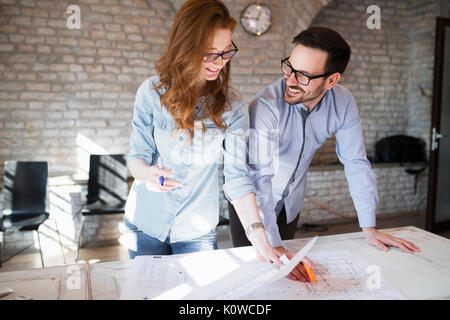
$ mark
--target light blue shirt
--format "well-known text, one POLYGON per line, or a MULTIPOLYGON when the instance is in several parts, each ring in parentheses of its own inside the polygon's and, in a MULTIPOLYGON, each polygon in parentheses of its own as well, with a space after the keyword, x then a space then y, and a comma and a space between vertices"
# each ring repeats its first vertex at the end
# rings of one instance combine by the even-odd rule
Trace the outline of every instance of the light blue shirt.
POLYGON ((325 94, 319 103, 310 113, 303 104, 289 105, 283 98, 286 82, 283 77, 259 92, 251 101, 249 106, 251 134, 248 141, 249 145, 247 160, 255 188, 260 215, 272 246, 283 246, 276 221, 284 203, 288 223, 293 221, 302 208, 307 185, 307 170, 315 153, 334 132, 336 138, 336 153, 344 168, 351 196, 358 215, 360 227, 375 227, 375 212, 378 201, 375 178, 366 155, 359 113, 353 95, 344 86, 337 84, 325 94))
MULTIPOLYGON (((215 228, 219 219, 219 182, 218 167, 223 155, 224 194, 230 202, 255 191, 246 163, 246 133, 249 127, 248 104, 235 98, 230 98, 231 109, 222 115, 227 126, 226 130, 218 129, 210 119, 205 119, 206 132, 204 134, 201 129, 195 130, 192 143, 187 143, 188 135, 184 133, 177 134, 177 127, 171 115, 160 102, 160 96, 155 87, 160 79, 156 76, 145 80, 137 90, 132 123, 133 129, 130 139, 129 161, 133 159, 142 159, 149 165, 158 165, 158 156, 162 158, 163 166, 173 170, 174 180, 181 181, 182 185, 167 192, 152 192, 147 189, 145 182, 135 179, 131 188, 125 207, 125 217, 133 223, 141 230, 151 236, 163 241, 169 237, 170 242, 185 241, 205 235, 215 228)), ((197 103, 197 114, 202 115, 201 103, 197 103)))

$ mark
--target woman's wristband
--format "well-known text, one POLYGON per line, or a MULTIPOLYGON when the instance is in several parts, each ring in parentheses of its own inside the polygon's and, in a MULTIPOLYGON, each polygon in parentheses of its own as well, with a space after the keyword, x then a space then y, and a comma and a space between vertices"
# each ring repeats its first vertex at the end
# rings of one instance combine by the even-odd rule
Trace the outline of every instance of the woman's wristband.
POLYGON ((264 225, 260 222, 257 222, 252 224, 246 228, 245 233, 248 239, 249 238, 250 234, 257 229, 261 229, 260 228, 264 229, 264 225))

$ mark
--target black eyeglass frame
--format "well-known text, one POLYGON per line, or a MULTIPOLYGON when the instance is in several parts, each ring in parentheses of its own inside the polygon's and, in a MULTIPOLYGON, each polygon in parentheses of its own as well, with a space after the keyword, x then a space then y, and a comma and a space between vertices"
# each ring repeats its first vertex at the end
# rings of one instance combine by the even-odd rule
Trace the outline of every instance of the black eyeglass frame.
POLYGON ((289 56, 281 60, 281 68, 284 75, 288 76, 284 71, 283 64, 286 64, 291 70, 291 75, 293 71, 294 72, 294 76, 295 78, 298 83, 305 86, 309 85, 310 81, 314 79, 323 77, 328 76, 334 73, 335 72, 330 72, 319 75, 311 76, 307 74, 302 71, 295 70, 292 66, 288 61, 288 60, 290 57, 289 56), (300 74, 308 78, 308 82, 306 84, 299 81, 298 78, 297 74, 300 74))
POLYGON ((210 53, 204 56, 203 59, 204 62, 213 62, 217 60, 220 56, 224 60, 229 60, 233 57, 235 56, 238 51, 238 49, 235 43, 232 40, 232 44, 234 47, 234 49, 228 50, 221 53, 210 53), (231 57, 227 58, 224 58, 224 55, 230 52, 234 52, 234 53, 231 57), (207 58, 213 56, 215 56, 216 57, 212 60, 210 60, 208 61, 207 58))

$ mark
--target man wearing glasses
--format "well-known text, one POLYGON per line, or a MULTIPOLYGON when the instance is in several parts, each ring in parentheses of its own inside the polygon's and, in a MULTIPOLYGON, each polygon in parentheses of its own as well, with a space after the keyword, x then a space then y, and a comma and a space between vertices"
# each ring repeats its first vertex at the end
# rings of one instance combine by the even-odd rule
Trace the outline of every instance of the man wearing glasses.
MULTIPOLYGON (((358 108, 350 91, 338 83, 349 62, 351 51, 347 43, 336 31, 323 27, 312 27, 298 34, 293 41, 295 45, 289 57, 281 59, 281 68, 284 76, 280 79, 261 90, 252 100, 249 106, 251 133, 249 139, 248 164, 251 171, 261 218, 269 240, 281 253, 287 253, 283 246, 282 240, 293 239, 306 191, 306 182, 307 170, 316 150, 334 133, 336 137, 336 153, 344 168, 350 191, 358 216, 359 224, 365 235, 367 242, 385 251, 391 246, 398 247, 409 254, 421 250, 411 242, 379 232, 375 227, 375 211, 378 200, 374 176, 366 154, 358 108)), ((234 247, 249 244, 231 206, 229 206, 231 233, 234 247)), ((304 276, 303 281, 310 281, 302 267, 296 267, 304 276)))

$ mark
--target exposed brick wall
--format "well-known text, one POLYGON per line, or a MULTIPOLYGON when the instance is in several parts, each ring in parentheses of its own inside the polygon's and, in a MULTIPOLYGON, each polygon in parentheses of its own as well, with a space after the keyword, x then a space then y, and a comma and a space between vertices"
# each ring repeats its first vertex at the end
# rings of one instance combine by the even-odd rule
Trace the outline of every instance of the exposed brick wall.
POLYGON ((18 1, 2 0, 0 24, 0 103, 1 113, 0 124, 0 162, 9 159, 46 159, 49 163, 50 175, 77 172, 79 155, 87 152, 89 147, 80 143, 80 134, 86 137, 94 143, 112 153, 127 153, 129 140, 129 127, 136 90, 140 83, 154 73, 154 62, 163 50, 174 13, 172 7, 165 1, 155 1, 135 0, 98 0, 68 1, 60 0, 18 1), (81 28, 71 30, 66 27, 67 7, 74 4, 79 5, 81 13, 81 28))
MULTIPOLYGON (((409 39, 408 35, 410 10, 408 0, 388 1, 380 1, 376 3, 381 8, 381 29, 370 30, 365 24, 369 16, 366 12, 367 7, 375 3, 373 1, 363 0, 343 0, 334 1, 317 15, 312 24, 327 26, 336 30, 346 39, 352 50, 352 55, 349 65, 342 78, 341 83, 351 90, 359 107, 366 148, 369 156, 373 156, 375 142, 386 136, 396 134, 405 133, 408 122, 408 72, 410 64, 408 55, 409 49, 409 39)), ((335 152, 335 140, 331 138, 315 157, 315 162, 338 161, 335 152)))
MULTIPOLYGON (((430 129, 434 55, 434 36, 435 20, 440 8, 440 1, 433 0, 423 1, 400 0, 396 1, 380 1, 376 3, 381 9, 381 29, 369 30, 366 25, 367 15, 366 8, 375 3, 366 0, 336 0, 323 9, 315 18, 311 25, 325 25, 338 31, 349 43, 352 49, 352 58, 341 82, 352 91, 360 111, 366 149, 369 157, 373 156, 375 142, 385 136, 397 134, 407 134, 423 138, 428 144, 430 129)), ((374 167, 380 201, 377 208, 377 215, 409 211, 424 211, 427 203, 428 172, 423 172, 420 177, 416 195, 413 190, 414 180, 413 176, 406 174, 401 167, 394 168, 374 167)), ((322 167, 321 171, 311 170, 308 174, 308 196, 327 205, 331 209, 349 216, 356 216, 343 171, 334 169, 327 170, 322 167)), ((302 217, 303 221, 319 221, 339 218, 316 206, 310 201, 306 201, 302 217)), ((318 151, 312 163, 329 163, 338 161, 335 151, 335 139, 330 139, 318 151)))
POLYGON ((239 22, 240 15, 246 6, 255 2, 251 0, 240 1, 236 0, 225 0, 232 14, 238 21, 238 25, 235 31, 234 38, 240 49, 238 55, 233 62, 232 75, 232 82, 241 92, 246 99, 249 99, 265 86, 271 83, 281 77, 280 60, 288 55, 291 50, 292 39, 300 30, 309 25, 314 17, 331 0, 314 1, 296 0, 270 1, 266 3, 271 7, 272 15, 272 25, 270 30, 265 34, 259 37, 251 36, 245 32, 239 22))
MULTIPOLYGON (((433 83, 435 44, 435 32, 436 18, 442 9, 440 5, 439 1, 427 0, 410 0, 411 14, 411 20, 409 28, 410 50, 409 60, 413 62, 409 71, 409 81, 407 117, 408 120, 407 133, 425 140, 429 148, 431 117, 433 83)), ((450 14, 446 12, 442 16, 450 14)))
MULTIPOLYGON (((315 202, 331 210, 347 217, 356 217, 356 213, 351 196, 348 190, 348 184, 342 166, 331 166, 323 168, 316 168, 308 172, 308 184, 305 203, 301 213, 300 223, 331 221, 345 221, 337 215, 333 214, 314 203, 315 202)), ((398 213, 415 212, 424 212, 426 205, 427 185, 428 181, 427 177, 428 173, 426 170, 419 175, 416 194, 414 191, 414 184, 415 180, 414 176, 406 173, 405 168, 396 166, 386 165, 381 165, 373 168, 379 198, 379 202, 376 211, 377 216, 390 215, 398 213)))
MULTIPOLYGON (((182 0, 84 0, 80 1, 58 0, 0 0, 0 166, 7 160, 48 160, 50 175, 78 173, 87 176, 88 153, 99 151, 114 153, 128 153, 130 123, 136 90, 143 80, 154 74, 154 63, 162 54, 175 13, 182 0), (74 4, 79 5, 81 12, 81 30, 70 30, 66 28, 67 7, 74 4)), ((233 61, 232 82, 247 99, 280 76, 279 61, 292 50, 292 37, 311 24, 327 25, 339 31, 349 42, 353 51, 352 59, 342 81, 354 94, 360 110, 368 155, 372 155, 375 141, 388 134, 405 133, 425 137, 429 136, 430 102, 434 45, 434 18, 439 7, 439 0, 384 0, 377 3, 381 7, 382 30, 368 30, 365 24, 368 16, 365 9, 373 3, 367 0, 280 0, 267 2, 273 11, 273 25, 268 33, 258 38, 245 34, 239 22, 233 38, 241 50, 233 61)), ((354 214, 342 171, 331 169, 321 172, 313 171, 309 173, 308 195, 333 196, 329 205, 336 209, 341 208, 349 215, 354 214)), ((381 201, 377 213, 392 213, 417 200, 406 193, 402 199, 391 199, 389 195, 397 189, 410 188, 411 180, 404 181, 402 169, 375 169, 381 201), (389 180, 391 176, 400 178, 389 180)), ((117 227, 120 217, 88 218, 85 238, 89 241, 112 239, 117 236, 117 227)), ((66 241, 73 244, 78 226, 69 207, 61 210, 55 205, 52 214, 72 222, 66 241)), ((314 159, 315 163, 328 163, 336 161, 334 140, 330 139, 314 159)), ((238 21, 242 10, 254 0, 224 0, 238 21)), ((329 219, 324 212, 318 212, 306 202, 305 215, 312 220, 329 219)), ((70 205, 70 196, 65 192, 65 206, 70 205)), ((227 207, 222 197, 222 209, 227 207)), ((427 184, 421 180, 420 189, 427 184)), ((15 246, 21 240, 14 238, 15 246)), ((426 201, 418 206, 423 208, 426 201)))
MULTIPOLYGON (((163 51, 174 14, 173 8, 167 1, 123 0, 44 1, 20 1, 0 0, 0 162, 7 160, 45 160, 49 162, 49 175, 77 173, 86 178, 88 167, 88 154, 97 152, 128 153, 130 125, 136 90, 145 79, 154 74, 154 63, 163 51), (81 29, 69 30, 66 26, 67 6, 77 4, 81 10, 81 29)), ((79 217, 73 216, 69 193, 59 189, 53 189, 50 195, 51 207, 51 216, 57 219, 64 235, 63 242, 68 248, 75 248, 79 227, 79 217)), ((84 235, 86 242, 117 239, 119 234, 118 227, 122 215, 110 215, 99 217, 87 217, 84 235)), ((31 232, 20 234, 4 234, 5 256, 23 247, 33 237, 31 232)))
MULTIPOLYGON (((145 0, 85 0, 81 1, 47 0, 0 0, 0 163, 6 160, 48 160, 50 176, 61 174, 78 174, 81 178, 86 177, 88 169, 88 154, 96 152, 127 153, 133 104, 137 88, 144 79, 155 74, 154 63, 163 53, 166 41, 176 10, 183 1, 145 0), (81 20, 81 29, 70 30, 66 27, 67 7, 74 4, 80 6, 81 20)), ((299 28, 307 26, 320 9, 330 1, 298 1, 287 0, 269 2, 273 15, 273 25, 270 32, 260 37, 251 36, 245 33, 238 22, 234 38, 241 51, 233 61, 232 82, 242 93, 245 98, 250 98, 263 87, 280 77, 279 60, 289 52, 292 38, 299 28)), ((116 221, 109 222, 109 217, 87 217, 84 237, 86 241, 104 240, 116 236, 116 221)), ((225 0, 233 15, 238 20, 243 9, 254 1, 248 0, 225 0)), ((53 207, 52 215, 70 217, 71 210, 53 207)), ((8 248, 13 249, 20 246, 19 241, 6 235, 5 240, 10 243, 8 248)), ((75 218, 73 223, 76 228, 70 231, 69 243, 75 241, 78 225, 75 218)), ((226 203, 222 195, 221 208, 226 213, 226 203)))
MULTIPOLYGON (((138 85, 146 78, 154 74, 154 62, 163 53, 168 33, 176 11, 182 1, 147 0, 85 0, 81 1, 51 0, 2 0, 0 24, 0 163, 8 159, 36 160, 45 158, 49 163, 50 175, 77 173, 82 174, 87 161, 87 147, 83 142, 86 138, 103 151, 114 153, 127 152, 133 103, 138 85), (80 6, 81 20, 81 29, 70 30, 66 27, 67 7, 74 4, 80 6)), ((245 98, 249 98, 266 85, 280 77, 279 60, 290 51, 290 43, 297 30, 308 25, 319 10, 330 1, 300 1, 287 0, 270 2, 273 13, 273 25, 270 32, 258 38, 245 33, 239 23, 236 29, 235 40, 241 50, 233 62, 232 81, 245 98)), ((239 19, 242 10, 253 1, 225 1, 235 18, 239 19)))
MULTIPOLYGON (((2 0, 0 27, 0 115, 0 162, 9 159, 48 159, 50 166, 50 174, 71 173, 78 167, 77 158, 86 146, 80 145, 79 135, 83 135, 108 152, 127 152, 131 110, 137 86, 147 77, 154 74, 153 62, 161 55, 177 4, 164 1, 102 1, 98 0, 82 1, 22 1, 2 0), (64 24, 68 15, 64 10, 71 4, 78 4, 81 9, 81 30, 68 30, 64 24)), ((247 35, 238 24, 235 35, 236 42, 240 44, 240 52, 234 61, 233 82, 247 98, 280 76, 278 60, 290 52, 292 36, 310 23, 330 26, 340 32, 349 42, 353 51, 352 59, 342 81, 354 94, 360 109, 367 151, 372 156, 375 141, 389 134, 406 133, 422 136, 428 141, 429 129, 434 35, 434 18, 439 7, 438 1, 391 1, 381 2, 382 30, 370 30, 364 25, 368 16, 365 11, 371 1, 349 0, 334 1, 313 18, 328 1, 298 1, 288 0, 271 3, 274 23, 269 33, 258 38, 247 35)), ((331 139, 318 153, 313 163, 337 161, 334 152, 335 142, 331 139)), ((243 8, 252 1, 225 1, 237 19, 243 8)))

